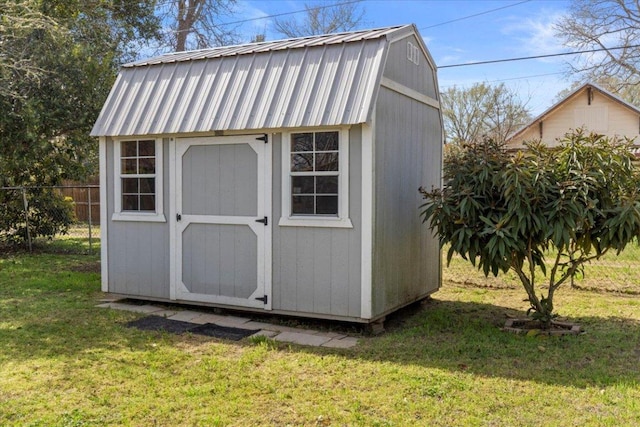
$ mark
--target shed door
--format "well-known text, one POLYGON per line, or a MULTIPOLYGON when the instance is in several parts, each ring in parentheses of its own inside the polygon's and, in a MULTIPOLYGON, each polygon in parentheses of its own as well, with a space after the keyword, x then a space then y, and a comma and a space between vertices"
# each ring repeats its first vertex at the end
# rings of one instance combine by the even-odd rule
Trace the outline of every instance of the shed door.
POLYGON ((175 147, 175 203, 176 211, 174 216, 175 268, 174 295, 176 299, 248 307, 271 309, 271 280, 270 276, 271 242, 270 223, 271 173, 270 168, 271 146, 257 135, 247 136, 238 136, 177 139, 175 147))

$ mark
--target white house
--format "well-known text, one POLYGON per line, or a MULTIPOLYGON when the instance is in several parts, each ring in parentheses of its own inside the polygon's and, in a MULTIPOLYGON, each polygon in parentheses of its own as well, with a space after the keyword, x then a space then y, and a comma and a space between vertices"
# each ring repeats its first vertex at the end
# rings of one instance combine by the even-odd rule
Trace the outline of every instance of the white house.
POLYGON ((581 128, 611 137, 627 137, 635 140, 640 134, 640 109, 592 83, 588 83, 581 86, 537 117, 530 123, 508 138, 506 142, 508 148, 516 149, 523 148, 523 141, 541 140, 548 146, 557 145, 557 140, 573 129, 581 128))

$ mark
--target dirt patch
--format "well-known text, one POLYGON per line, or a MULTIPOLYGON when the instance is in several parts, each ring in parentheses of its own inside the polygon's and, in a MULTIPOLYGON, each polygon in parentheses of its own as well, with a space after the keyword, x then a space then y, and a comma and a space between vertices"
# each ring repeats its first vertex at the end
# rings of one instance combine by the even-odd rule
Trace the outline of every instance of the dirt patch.
POLYGON ((85 273, 101 273, 101 265, 99 261, 93 261, 91 262, 87 262, 73 265, 69 269, 74 272, 85 273))
POLYGON ((531 319, 508 319, 503 328, 504 331, 520 334, 533 335, 548 335, 552 336, 577 335, 581 333, 582 331, 580 326, 572 323, 567 322, 553 321, 550 329, 543 329, 541 322, 531 319))

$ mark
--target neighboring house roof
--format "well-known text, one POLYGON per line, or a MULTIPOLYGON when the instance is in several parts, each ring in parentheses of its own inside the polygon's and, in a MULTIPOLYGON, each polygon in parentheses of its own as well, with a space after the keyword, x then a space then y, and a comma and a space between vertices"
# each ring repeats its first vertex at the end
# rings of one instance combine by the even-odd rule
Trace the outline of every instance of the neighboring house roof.
POLYGON ((518 137, 535 125, 544 120, 566 104, 568 102, 581 94, 590 88, 597 91, 606 97, 628 109, 640 116, 640 109, 599 86, 593 83, 585 83, 559 101, 534 119, 528 124, 523 127, 507 138, 507 145, 512 140, 518 137))
POLYGON ((386 48, 390 42, 415 34, 421 49, 434 67, 432 60, 413 24, 377 29, 222 47, 186 52, 173 53, 124 65, 92 131, 91 136, 120 136, 207 132, 218 130, 271 129, 313 126, 331 126, 369 122, 386 56, 386 48))

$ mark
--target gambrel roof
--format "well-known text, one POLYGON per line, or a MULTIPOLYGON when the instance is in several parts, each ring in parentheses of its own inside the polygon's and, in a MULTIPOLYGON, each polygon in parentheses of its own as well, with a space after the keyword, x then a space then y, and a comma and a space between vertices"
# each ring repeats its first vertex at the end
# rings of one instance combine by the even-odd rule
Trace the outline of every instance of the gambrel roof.
POLYGON ((248 44, 168 54, 124 65, 92 131, 91 136, 121 136, 175 134, 227 130, 272 129, 314 126, 332 126, 364 123, 370 120, 389 44, 395 40, 414 34, 431 67, 436 68, 414 25, 405 25, 377 29, 248 44))

